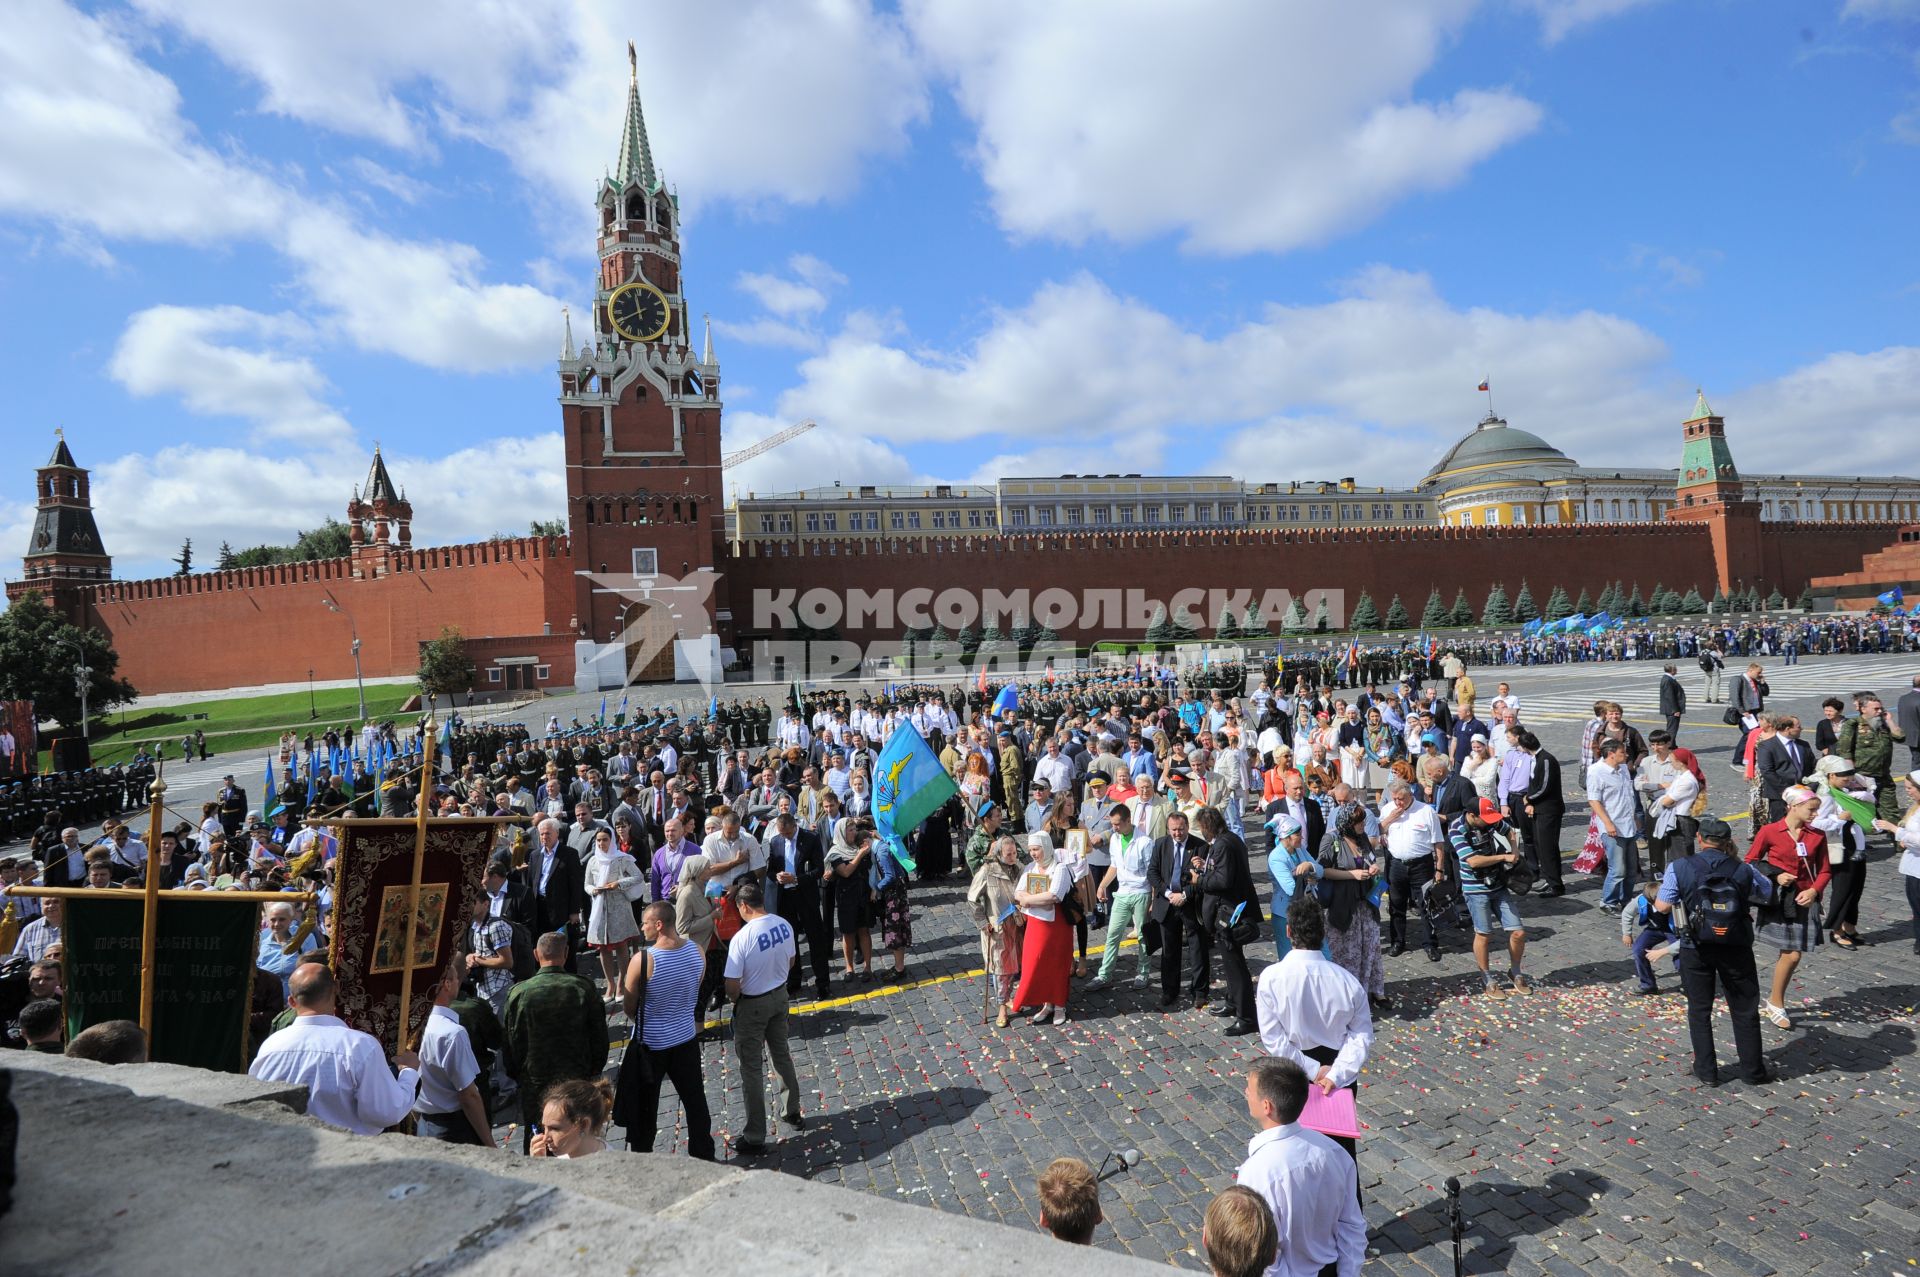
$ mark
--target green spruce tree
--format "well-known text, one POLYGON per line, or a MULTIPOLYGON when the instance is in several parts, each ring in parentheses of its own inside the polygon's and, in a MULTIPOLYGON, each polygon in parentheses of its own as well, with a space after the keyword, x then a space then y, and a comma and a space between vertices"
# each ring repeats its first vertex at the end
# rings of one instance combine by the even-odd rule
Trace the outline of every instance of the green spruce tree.
POLYGON ((1573 614, 1574 607, 1564 586, 1556 585, 1550 595, 1544 614, 1545 620, 1556 621, 1573 614))
POLYGON ((1392 598, 1384 620, 1384 629, 1391 631, 1402 631, 1411 628, 1411 619, 1403 605, 1399 595, 1395 594, 1392 598))
POLYGON ((1451 624, 1451 611, 1446 606, 1436 585, 1431 590, 1422 613, 1421 624, 1424 629, 1434 629, 1445 628, 1451 624))
POLYGON ((1780 590, 1776 587, 1769 595, 1766 601, 1766 608, 1770 611, 1778 611, 1784 609, 1786 601, 1780 590))
POLYGON ((1380 628, 1380 617, 1376 606, 1369 592, 1363 591, 1353 612, 1350 616, 1348 628, 1357 631, 1372 631, 1380 628))
POLYGON ((1690 588, 1686 595, 1681 599, 1681 608, 1684 613, 1690 615, 1698 615, 1704 612, 1706 608, 1706 603, 1696 586, 1690 588))
POLYGON ((1231 640, 1239 638, 1239 630, 1231 607, 1223 601, 1215 621, 1213 632, 1215 638, 1223 640, 1231 640))
POLYGON ((1282 622, 1283 633, 1305 633, 1312 627, 1301 596, 1293 596, 1282 622))
POLYGON ((1271 637, 1270 627, 1266 621, 1262 619, 1258 605, 1250 602, 1245 610, 1240 627, 1241 637, 1248 639, 1262 639, 1271 637))
POLYGON ((1644 618, 1647 612, 1646 603, 1636 581, 1625 606, 1626 616, 1630 619, 1639 619, 1644 618))
POLYGON ((1502 584, 1496 583, 1489 592, 1479 622, 1484 626, 1505 626, 1511 624, 1513 618, 1511 606, 1502 584))
POLYGON ((1526 580, 1523 578, 1522 586, 1512 605, 1511 616, 1513 622, 1523 624, 1537 618, 1540 613, 1526 580))
POLYGON ((1595 604, 1588 590, 1583 588, 1576 603, 1572 614, 1584 616, 1591 615, 1595 610, 1595 604))
POLYGON ((1795 606, 1803 612, 1811 613, 1815 606, 1815 600, 1809 583, 1803 590, 1796 602, 1795 606))
POLYGON ((1458 589, 1451 611, 1451 622, 1454 627, 1459 628, 1473 625, 1474 613, 1463 586, 1458 589))

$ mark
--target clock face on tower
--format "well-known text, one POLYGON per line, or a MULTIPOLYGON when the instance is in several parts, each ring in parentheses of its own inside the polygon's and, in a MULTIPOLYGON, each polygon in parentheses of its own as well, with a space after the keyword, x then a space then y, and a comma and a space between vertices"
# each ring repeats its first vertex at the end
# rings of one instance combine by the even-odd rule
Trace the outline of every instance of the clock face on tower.
POLYGON ((623 285, 611 293, 606 304, 608 320, 616 333, 630 341, 653 341, 666 332, 671 320, 671 308, 664 294, 652 285, 644 282, 634 282, 623 285))

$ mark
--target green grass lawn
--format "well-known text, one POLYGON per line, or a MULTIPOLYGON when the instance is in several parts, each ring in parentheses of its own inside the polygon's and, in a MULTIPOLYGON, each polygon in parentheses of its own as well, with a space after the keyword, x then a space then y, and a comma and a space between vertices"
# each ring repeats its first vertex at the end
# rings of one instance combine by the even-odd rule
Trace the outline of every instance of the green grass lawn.
MULTIPOLYGON (((318 734, 329 726, 358 725, 358 696, 355 688, 316 690, 311 697, 319 716, 312 717, 308 692, 188 703, 106 716, 93 724, 93 757, 98 767, 130 760, 140 744, 166 743, 168 758, 178 759, 180 737, 198 728, 207 734, 209 751, 220 756, 262 754, 277 746, 281 732, 290 728, 303 735, 309 726, 318 734)), ((418 690, 413 684, 382 684, 366 687, 368 715, 378 718, 393 715, 418 690)), ((49 756, 43 751, 42 765, 49 765, 49 756)))

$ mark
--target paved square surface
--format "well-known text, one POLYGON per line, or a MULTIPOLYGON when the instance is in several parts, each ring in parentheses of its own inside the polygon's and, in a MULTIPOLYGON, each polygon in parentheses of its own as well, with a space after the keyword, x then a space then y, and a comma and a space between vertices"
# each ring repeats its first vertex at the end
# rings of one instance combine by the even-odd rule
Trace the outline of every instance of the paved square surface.
MULTIPOLYGON (((1521 900, 1536 996, 1495 1002, 1480 996, 1465 932, 1452 935, 1439 965, 1415 951, 1388 963, 1393 1012, 1381 1018, 1360 1094, 1362 1180, 1375 1270, 1412 1273, 1452 1271, 1444 1180, 1463 1181, 1467 1272, 1909 1273, 1920 1258, 1920 1078, 1912 1064, 1920 972, 1894 857, 1875 852, 1860 924, 1871 944, 1852 954, 1825 945, 1804 963, 1794 988, 1792 1031, 1762 1028, 1774 1085, 1704 1088, 1690 1077, 1683 999, 1667 973, 1660 998, 1638 998, 1615 916, 1597 911, 1599 879, 1572 875, 1566 898, 1521 900)), ((835 1002, 794 1016, 794 1051, 810 1124, 748 1164, 1032 1229, 1034 1177, 1053 1156, 1139 1148, 1140 1165, 1105 1180, 1099 1245, 1201 1271, 1198 1222, 1209 1198, 1230 1183, 1252 1131, 1241 1094, 1244 1064, 1259 1054, 1258 1038, 1226 1039, 1210 1014, 1156 1012, 1157 987, 1078 993, 1066 1027, 986 1024, 976 944, 958 880, 916 887, 909 987, 838 985, 835 1002)), ((1596 695, 1620 698, 1643 731, 1653 725, 1657 662, 1506 670, 1530 723, 1576 774, 1578 732, 1596 695)), ((1843 658, 1768 667, 1777 706, 1811 714, 1821 695, 1875 685, 1892 701, 1920 660, 1843 658)), ((1745 786, 1726 767, 1734 733, 1717 723, 1719 707, 1696 705, 1680 736, 1701 754, 1719 814, 1745 805, 1745 786)), ((704 1048, 707 1087, 724 1158, 744 1119, 730 1040, 704 1048)), ((684 1151, 684 1130, 667 1088, 658 1150, 684 1151)), ((1257 969, 1275 956, 1265 942, 1248 949, 1257 969)), ((1500 674, 1474 670, 1485 698, 1500 674)), ((1682 670, 1691 696, 1699 693, 1697 672, 1682 670)))

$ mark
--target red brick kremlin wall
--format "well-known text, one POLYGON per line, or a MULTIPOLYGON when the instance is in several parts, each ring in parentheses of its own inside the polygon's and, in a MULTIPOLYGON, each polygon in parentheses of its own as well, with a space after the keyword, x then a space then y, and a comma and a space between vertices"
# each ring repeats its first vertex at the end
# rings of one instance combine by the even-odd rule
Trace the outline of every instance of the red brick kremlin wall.
MULTIPOLYGON (((1711 591, 1716 582, 1711 540, 1703 524, 1652 524, 1012 537, 871 542, 810 543, 788 554, 761 552, 722 562, 737 632, 755 632, 754 590, 999 589, 1142 590, 1165 599, 1181 589, 1347 589, 1349 606, 1367 589, 1383 613, 1396 592, 1416 621, 1432 586, 1450 603, 1463 585, 1477 610, 1495 580, 1514 593, 1525 580, 1542 606, 1554 585, 1598 594, 1610 582, 1711 591)), ((190 691, 269 683, 348 679, 353 675, 348 618, 324 608, 329 595, 354 614, 367 677, 402 676, 416 671, 418 646, 452 624, 475 641, 476 658, 533 654, 550 667, 549 688, 570 686, 575 618, 574 563, 567 537, 368 553, 352 558, 100 585, 85 592, 92 623, 107 631, 121 658, 121 673, 143 692, 190 691)), ((1863 557, 1893 540, 1895 524, 1766 525, 1761 534, 1762 586, 1795 598, 1813 576, 1858 570, 1863 557)), ((899 633, 842 627, 844 638, 896 638, 899 633)), ((1083 641, 1117 635, 1080 629, 1062 636, 1083 641)))
MULTIPOLYGON (((558 647, 565 653, 565 671, 553 670, 556 680, 571 685, 572 562, 567 537, 553 537, 368 553, 339 559, 102 584, 85 592, 92 623, 107 631, 120 658, 119 673, 145 694, 301 681, 351 679, 355 673, 350 643, 355 627, 362 642, 361 665, 365 677, 405 676, 418 670, 418 646, 452 624, 470 638, 541 635, 549 621, 562 643, 538 645, 543 661, 558 647), (329 596, 352 615, 333 613, 322 602, 329 596)), ((486 650, 503 655, 511 645, 495 643, 486 650)))
MULTIPOLYGON (((1656 584, 1711 593, 1718 583, 1711 540, 1704 524, 1655 523, 1505 527, 1277 531, 905 540, 871 543, 806 544, 785 555, 765 547, 725 565, 736 627, 753 628, 755 592, 824 587, 832 590, 999 589, 1141 590, 1164 600, 1183 588, 1309 591, 1344 588, 1349 608, 1368 590, 1383 614, 1395 593, 1416 622, 1433 586, 1450 605, 1462 586, 1477 611, 1496 580, 1513 596, 1525 581, 1542 607, 1554 585, 1597 595, 1616 579, 1650 594, 1656 584)), ((1892 524, 1765 525, 1760 554, 1771 575, 1760 584, 1794 599, 1814 574, 1857 564, 1861 554, 1886 544, 1892 524)), ((869 631, 842 624, 840 634, 849 639, 896 638, 899 630, 869 631)), ((1079 629, 1061 632, 1070 641, 1116 636, 1079 629)))

